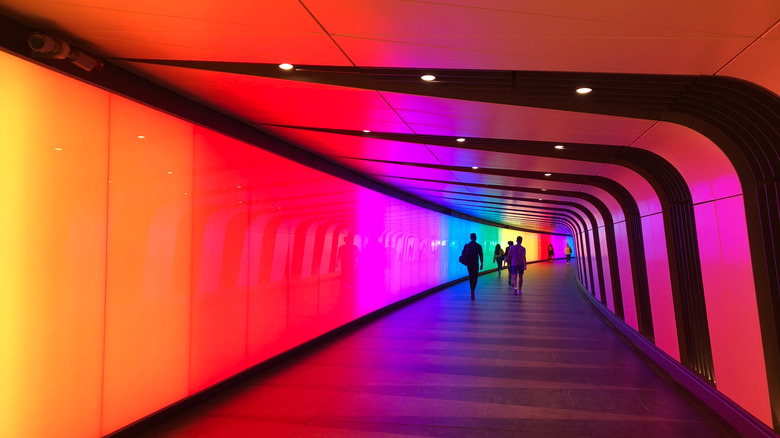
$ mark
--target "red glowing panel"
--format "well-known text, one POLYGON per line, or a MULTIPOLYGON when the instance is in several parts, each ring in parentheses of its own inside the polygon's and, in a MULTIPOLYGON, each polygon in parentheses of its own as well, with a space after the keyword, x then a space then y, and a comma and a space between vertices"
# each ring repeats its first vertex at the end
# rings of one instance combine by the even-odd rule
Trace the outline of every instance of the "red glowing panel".
POLYGON ((99 436, 100 432, 103 352, 108 154, 108 93, 72 80, 0 52, 0 70, 4 79, 0 82, 0 130, 3 136, 0 147, 0 230, 0 343, 0 437, 50 436, 67 437, 99 436))
POLYGON ((247 249, 246 240, 249 222, 248 171, 248 155, 251 147, 204 129, 196 127, 194 131, 193 180, 193 215, 192 302, 190 378, 190 391, 194 392, 218 382, 243 369, 246 365, 247 307, 248 295, 248 266, 241 264, 242 256, 247 249))
POLYGON ((106 309, 106 342, 104 388, 103 434, 110 433, 135 420, 151 413, 188 395, 187 367, 189 363, 192 211, 192 125, 120 97, 111 96, 111 148, 109 170, 109 217, 106 309))

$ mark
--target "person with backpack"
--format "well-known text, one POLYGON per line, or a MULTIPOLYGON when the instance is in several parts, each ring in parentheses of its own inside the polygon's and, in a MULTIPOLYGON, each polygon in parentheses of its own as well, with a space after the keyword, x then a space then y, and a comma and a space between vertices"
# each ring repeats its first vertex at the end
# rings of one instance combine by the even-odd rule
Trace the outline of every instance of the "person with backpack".
POLYGON ((466 264, 469 275, 469 280, 471 291, 471 300, 475 300, 475 289, 479 272, 483 267, 483 250, 480 244, 476 242, 476 234, 471 232, 470 237, 471 241, 464 246, 462 254, 466 259, 466 264))

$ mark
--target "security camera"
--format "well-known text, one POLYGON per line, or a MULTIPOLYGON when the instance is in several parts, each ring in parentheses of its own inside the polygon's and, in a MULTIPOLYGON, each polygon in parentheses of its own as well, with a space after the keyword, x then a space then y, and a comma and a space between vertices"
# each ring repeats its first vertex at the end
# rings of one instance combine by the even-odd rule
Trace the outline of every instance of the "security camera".
POLYGON ((29 35, 27 41, 28 45, 32 50, 34 56, 55 59, 65 59, 80 68, 86 71, 91 71, 100 69, 103 65, 101 60, 86 53, 62 40, 36 32, 29 35))

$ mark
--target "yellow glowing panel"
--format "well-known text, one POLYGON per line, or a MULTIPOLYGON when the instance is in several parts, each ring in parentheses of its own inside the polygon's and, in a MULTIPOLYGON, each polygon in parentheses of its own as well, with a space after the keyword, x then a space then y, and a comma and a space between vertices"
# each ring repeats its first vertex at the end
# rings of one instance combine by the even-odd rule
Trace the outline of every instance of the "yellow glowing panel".
POLYGON ((107 174, 108 153, 107 93, 0 52, 0 133, 0 231, 0 383, 0 437, 79 437, 99 435, 103 348, 107 174))

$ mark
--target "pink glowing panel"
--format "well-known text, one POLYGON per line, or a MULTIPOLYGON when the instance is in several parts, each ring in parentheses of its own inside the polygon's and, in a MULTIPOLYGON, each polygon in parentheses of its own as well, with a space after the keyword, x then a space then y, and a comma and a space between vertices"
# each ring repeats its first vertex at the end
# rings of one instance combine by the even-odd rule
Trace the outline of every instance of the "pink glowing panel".
POLYGON ((606 299, 607 299, 607 306, 614 314, 615 310, 613 292, 610 272, 609 251, 610 250, 607 244, 606 235, 603 227, 599 227, 599 237, 601 253, 601 258, 603 269, 606 299))
POLYGON ((613 223, 625 220, 625 213, 620 204, 611 194, 600 188, 593 186, 583 186, 582 192, 595 196, 602 202, 605 204, 611 215, 613 223))
POLYGON ((117 96, 111 96, 108 232, 108 248, 106 306, 106 336, 103 408, 103 435, 112 432, 140 417, 145 416, 188 395, 187 369, 189 360, 191 265, 190 261, 192 230, 192 125, 117 96))
POLYGON ((201 128, 195 128, 193 168, 193 217, 192 302, 190 384, 191 393, 218 382, 246 367, 247 305, 247 290, 248 267, 240 264, 249 222, 249 200, 247 187, 249 182, 248 155, 250 147, 201 128))
POLYGON ((669 269, 669 260, 667 254, 663 218, 661 214, 642 217, 643 236, 647 269, 650 299, 656 345, 679 362, 680 356, 669 269))
POLYGON ((670 123, 661 122, 656 125, 637 142, 633 146, 649 150, 659 155, 672 164, 682 175, 690 189, 694 203, 698 203, 735 195, 741 193, 741 186, 735 169, 723 152, 711 141, 699 133, 689 128, 670 123))
POLYGON ((637 204, 641 215, 655 214, 661 211, 661 205, 658 196, 650 184, 642 177, 635 172, 627 168, 614 165, 608 165, 600 175, 618 182, 630 192, 637 204))
POLYGON ((747 241, 747 231, 744 221, 743 198, 739 196, 710 203, 695 205, 695 211, 706 303, 715 372, 715 378, 718 389, 767 424, 771 424, 771 412, 768 398, 766 376, 757 309, 750 254, 747 241))
POLYGON ((565 111, 534 108, 447 99, 422 96, 414 96, 391 93, 383 93, 387 100, 412 127, 419 134, 531 140, 557 142, 573 142, 618 145, 630 144, 652 125, 651 121, 588 114, 565 111))
POLYGON ((590 291, 597 299, 601 299, 600 298, 601 289, 599 285, 599 274, 596 261, 597 259, 596 255, 595 248, 596 231, 590 228, 587 233, 590 240, 590 251, 588 255, 589 259, 590 267, 593 277, 594 284, 591 285, 590 291))
POLYGON ((618 264, 624 312, 624 321, 638 331, 638 323, 631 263, 625 222, 619 222, 614 225, 618 264))

